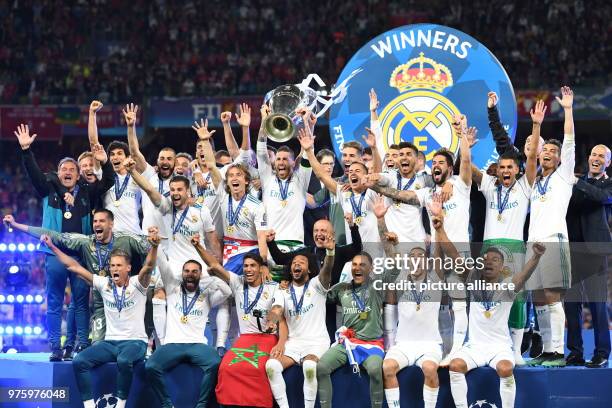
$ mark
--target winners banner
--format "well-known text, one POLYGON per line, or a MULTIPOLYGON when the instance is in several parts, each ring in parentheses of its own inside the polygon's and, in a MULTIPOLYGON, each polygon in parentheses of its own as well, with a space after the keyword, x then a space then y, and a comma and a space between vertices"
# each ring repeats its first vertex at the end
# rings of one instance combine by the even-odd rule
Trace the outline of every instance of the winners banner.
POLYGON ((479 143, 472 149, 472 160, 480 169, 497 160, 493 138, 488 126, 487 109, 487 92, 495 91, 499 98, 498 106, 500 117, 513 141, 517 125, 517 105, 512 85, 502 65, 486 47, 470 36, 460 31, 444 26, 428 24, 419 24, 400 27, 379 35, 359 49, 343 70, 336 83, 341 83, 352 75, 347 84, 347 92, 344 99, 332 106, 330 114, 330 134, 334 148, 339 157, 342 144, 351 140, 361 141, 361 135, 366 134, 365 127, 370 127, 369 90, 373 88, 376 92, 380 103, 378 111, 383 140, 378 141, 379 150, 384 153, 390 145, 405 141, 411 142, 424 152, 429 163, 432 159, 434 152, 444 146, 457 155, 460 142, 452 127, 452 115, 460 113, 467 116, 469 126, 477 126, 479 143))

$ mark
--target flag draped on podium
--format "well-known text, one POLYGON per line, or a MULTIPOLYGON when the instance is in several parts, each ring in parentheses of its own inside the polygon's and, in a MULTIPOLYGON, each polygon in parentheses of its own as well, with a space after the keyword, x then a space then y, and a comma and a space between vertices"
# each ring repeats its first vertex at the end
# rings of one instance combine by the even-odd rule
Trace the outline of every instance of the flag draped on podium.
POLYGON ((368 358, 372 356, 377 355, 384 359, 384 343, 383 339, 369 340, 361 340, 355 337, 355 332, 351 329, 347 329, 344 325, 335 332, 336 344, 344 344, 347 353, 349 365, 351 365, 354 373, 359 374, 360 371, 359 366, 368 358))

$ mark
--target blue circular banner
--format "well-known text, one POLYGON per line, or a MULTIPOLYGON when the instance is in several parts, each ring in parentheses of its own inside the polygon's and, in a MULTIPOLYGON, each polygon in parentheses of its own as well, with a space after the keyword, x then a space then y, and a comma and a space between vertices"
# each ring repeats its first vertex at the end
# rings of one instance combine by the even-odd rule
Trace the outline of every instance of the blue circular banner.
POLYGON ((381 152, 387 151, 387 146, 409 140, 425 153, 428 163, 438 148, 445 147, 456 153, 460 144, 452 129, 451 120, 453 114, 460 113, 467 116, 469 126, 477 126, 479 143, 472 149, 472 162, 481 169, 497 159, 494 142, 488 125, 487 106, 487 92, 492 91, 497 92, 500 115, 510 137, 514 140, 517 122, 517 112, 515 96, 510 80, 501 64, 487 48, 469 35, 449 27, 430 24, 417 24, 397 28, 380 35, 363 46, 351 59, 342 72, 337 82, 346 89, 345 95, 330 108, 330 135, 338 158, 342 144, 352 140, 362 142, 361 136, 370 125, 369 90, 373 88, 376 92, 380 103, 378 110, 382 139, 377 142, 381 152))

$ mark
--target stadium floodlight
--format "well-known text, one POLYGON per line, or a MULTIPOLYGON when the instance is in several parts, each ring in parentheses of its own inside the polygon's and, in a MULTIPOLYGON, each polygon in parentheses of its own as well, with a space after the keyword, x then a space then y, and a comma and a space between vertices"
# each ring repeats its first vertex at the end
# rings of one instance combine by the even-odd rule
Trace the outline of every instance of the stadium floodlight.
POLYGON ((8 250, 12 252, 14 252, 16 249, 17 248, 15 244, 14 243, 10 243, 8 246, 8 250))
POLYGON ((32 303, 34 301, 34 297, 31 295, 29 294, 25 296, 25 301, 28 303, 32 303))
POLYGON ((15 348, 11 347, 6 350, 6 354, 18 354, 18 350, 15 348))
POLYGON ((14 331, 14 330, 12 326, 6 326, 5 329, 5 333, 9 335, 12 335, 14 331))
POLYGON ((0 252, 5 252, 8 248, 6 244, 4 243, 0 243, 0 252))
POLYGON ((23 252, 26 250, 26 245, 22 243, 19 243, 17 246, 18 251, 23 252))
POLYGON ((23 333, 23 328, 20 326, 16 326, 14 330, 15 330, 15 334, 18 335, 22 335, 23 333))
POLYGON ((20 270, 18 265, 11 265, 9 268, 9 273, 11 274, 15 274, 19 272, 19 270, 20 270))
POLYGON ((0 303, 4 303, 6 301, 6 297, 4 295, 0 295, 0 303))
POLYGON ((13 303, 15 300, 15 299, 14 295, 9 295, 6 297, 6 301, 9 303, 13 303))
POLYGON ((37 326, 33 328, 33 333, 36 335, 40 335, 42 332, 42 328, 38 326, 37 326))
POLYGON ((31 252, 35 251, 36 249, 35 245, 32 243, 28 243, 27 246, 27 250, 31 252))
POLYGON ((32 333, 32 328, 30 326, 26 326, 24 329, 24 333, 27 335, 31 335, 32 333))
POLYGON ((44 299, 42 295, 39 294, 35 296, 35 299, 34 297, 36 303, 43 303, 44 299))
POLYGON ((25 300, 23 295, 20 294, 16 296, 16 299, 17 303, 23 303, 24 301, 25 300))

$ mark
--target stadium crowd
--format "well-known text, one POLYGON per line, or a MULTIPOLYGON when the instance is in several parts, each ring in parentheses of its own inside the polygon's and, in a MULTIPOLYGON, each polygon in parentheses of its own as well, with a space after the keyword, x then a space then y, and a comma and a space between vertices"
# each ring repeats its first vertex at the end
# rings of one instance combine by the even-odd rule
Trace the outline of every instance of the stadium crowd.
POLYGON ((184 1, 133 1, 128 8, 120 1, 96 1, 91 4, 74 0, 58 3, 51 0, 0 2, 0 103, 86 103, 94 96, 105 103, 122 103, 126 100, 141 100, 145 97, 264 94, 278 84, 299 82, 309 73, 316 72, 328 83, 334 82, 350 57, 363 44, 379 33, 396 26, 427 21, 456 27, 476 38, 494 51, 517 88, 551 87, 570 81, 576 85, 598 85, 609 83, 612 73, 610 44, 612 13, 605 0, 543 1, 440 1, 432 2, 371 0, 367 2, 318 0, 309 2, 306 8, 299 1, 277 2, 272 0, 184 1), (545 72, 538 69, 543 65, 550 67, 545 72))

